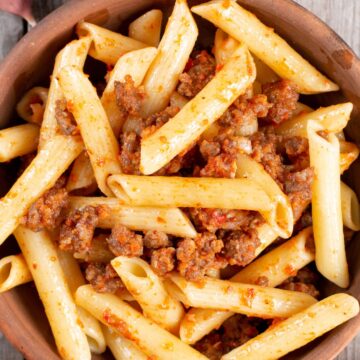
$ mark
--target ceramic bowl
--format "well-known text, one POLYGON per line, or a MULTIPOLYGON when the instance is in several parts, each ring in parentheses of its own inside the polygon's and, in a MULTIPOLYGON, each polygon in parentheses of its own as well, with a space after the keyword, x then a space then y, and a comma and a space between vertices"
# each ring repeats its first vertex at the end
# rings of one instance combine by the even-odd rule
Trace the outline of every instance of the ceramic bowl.
MULTIPOLYGON (((70 1, 44 19, 19 42, 0 66, 0 127, 6 126, 14 117, 14 106, 24 92, 33 86, 47 83, 50 75, 56 53, 72 38, 75 24, 81 20, 86 20, 119 31, 128 18, 133 18, 145 10, 155 7, 163 8, 168 15, 174 1, 158 0, 79 0, 70 1)), ((311 13, 290 0, 240 0, 242 5, 252 11, 267 24, 271 26, 316 67, 341 86, 342 91, 334 94, 313 97, 314 105, 324 105, 341 101, 345 98, 353 103, 355 108, 352 119, 347 128, 347 134, 351 140, 360 143, 360 62, 344 41, 325 24, 311 13)), ((14 346, 20 350, 28 360, 59 360, 49 326, 34 286, 30 284, 15 289, 0 296, 0 329, 14 346)), ((360 329, 360 317, 357 317, 305 347, 287 356, 288 359, 333 359, 352 339, 360 329)), ((351 273, 351 285, 347 292, 360 299, 360 239, 354 238, 350 245, 348 255, 351 273)), ((360 195, 360 182, 356 181, 360 173, 359 164, 355 164, 347 174, 347 181, 360 195)), ((12 180, 11 169, 1 166, 0 171, 0 191, 5 192, 7 188, 7 182, 12 180)), ((208 44, 213 28, 198 18, 201 31, 201 41, 208 44)), ((15 251, 16 245, 14 239, 9 239, 0 248, 0 257, 15 251)), ((321 288, 324 294, 339 292, 339 289, 324 281, 321 288)), ((94 359, 111 359, 109 352, 101 356, 94 356, 94 359)), ((190 1, 191 6, 196 1, 190 1)))

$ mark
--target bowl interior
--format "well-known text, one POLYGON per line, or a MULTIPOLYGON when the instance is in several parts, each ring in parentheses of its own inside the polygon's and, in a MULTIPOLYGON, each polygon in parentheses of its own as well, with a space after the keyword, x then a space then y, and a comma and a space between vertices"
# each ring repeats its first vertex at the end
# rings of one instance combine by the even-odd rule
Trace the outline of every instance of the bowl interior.
MULTIPOLYGON (((0 81, 3 85, 0 89, 0 128, 15 119, 14 106, 24 92, 33 86, 41 84, 48 84, 55 55, 73 36, 73 30, 76 23, 83 19, 115 30, 126 29, 127 19, 132 18, 146 9, 157 7, 163 9, 166 15, 171 12, 173 0, 131 0, 82 0, 68 3, 47 17, 27 35, 22 39, 0 66, 0 81)), ((317 106, 349 100, 354 104, 353 116, 347 128, 347 134, 351 140, 360 143, 360 63, 352 51, 341 39, 316 17, 290 0, 241 0, 240 3, 253 12, 268 25, 272 27, 314 65, 325 74, 340 85, 343 92, 302 98, 302 101, 311 103, 317 106)), ((15 289, 0 296, 0 328, 8 338, 24 355, 29 360, 52 360, 59 359, 46 317, 33 285, 29 284, 15 289)), ((360 329, 360 318, 357 317, 302 349, 288 355, 287 359, 300 358, 305 359, 334 358, 360 329)), ((360 298, 360 262, 356 260, 360 253, 360 243, 355 237, 349 246, 348 257, 352 278, 351 285, 347 292, 360 298)), ((214 28, 208 23, 196 17, 200 27, 200 42, 202 46, 211 46, 214 28)), ((356 162, 347 174, 346 181, 360 194, 360 182, 356 180, 360 173, 360 162, 356 162)), ((1 164, 0 169, 0 191, 4 194, 12 180, 11 169, 1 164)), ((0 249, 1 258, 18 250, 14 239, 9 239, 0 249)), ((324 281, 322 291, 325 295, 342 290, 324 281)), ((107 353, 101 356, 94 356, 94 359, 112 359, 111 354, 107 353)), ((192 5, 205 1, 188 1, 192 5)))

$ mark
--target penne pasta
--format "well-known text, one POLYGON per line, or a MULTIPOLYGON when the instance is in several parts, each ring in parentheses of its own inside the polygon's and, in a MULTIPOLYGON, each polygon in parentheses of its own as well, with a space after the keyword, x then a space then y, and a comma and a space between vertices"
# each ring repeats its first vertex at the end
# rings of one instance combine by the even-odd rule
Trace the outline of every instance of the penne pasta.
POLYGON ((91 41, 90 37, 83 37, 82 39, 70 41, 57 55, 55 61, 54 69, 51 77, 51 81, 46 105, 43 120, 40 131, 39 149, 41 149, 47 141, 56 135, 59 131, 56 116, 56 105, 57 101, 63 99, 63 95, 57 77, 61 69, 66 66, 70 66, 82 70, 85 62, 91 41))
POLYGON ((77 190, 87 190, 85 189, 95 190, 97 187, 96 179, 95 179, 93 170, 90 161, 89 157, 86 152, 82 152, 79 157, 75 160, 70 173, 66 186, 67 191, 70 192, 77 190))
POLYGON ((180 301, 185 305, 200 308, 208 309, 225 310, 250 316, 254 316, 264 318, 288 317, 310 306, 317 300, 308 294, 292 291, 263 287, 256 285, 251 285, 229 281, 216 279, 208 277, 203 279, 200 286, 196 283, 187 281, 179 275, 174 273, 165 282, 167 289, 172 296, 180 301))
POLYGON ((4 257, 0 261, 0 293, 7 291, 15 287, 26 283, 32 281, 32 276, 29 270, 24 258, 22 254, 12 255, 4 257))
POLYGON ((341 182, 341 205, 342 217, 344 226, 354 231, 360 231, 360 207, 358 199, 356 193, 348 186, 343 182, 341 182))
POLYGON ((278 235, 284 238, 287 238, 291 236, 293 230, 294 220, 291 204, 287 196, 282 191, 279 186, 268 173, 264 170, 263 166, 245 154, 238 154, 237 161, 237 165, 236 178, 244 178, 254 182, 261 186, 267 194, 272 204, 276 209, 276 211, 271 210, 268 217, 275 216, 276 218, 271 220, 271 224, 277 225, 273 229, 278 235))
POLYGON ((120 57, 110 75, 109 80, 101 98, 101 102, 107 115, 115 136, 119 136, 123 123, 124 117, 116 102, 115 87, 114 85, 116 81, 124 81, 126 76, 130 75, 136 87, 140 86, 157 52, 156 48, 148 47, 143 49, 132 51, 120 57))
POLYGON ((349 284, 349 280, 348 267, 346 258, 341 208, 340 173, 339 165, 340 149, 339 142, 334 134, 328 134, 328 141, 317 134, 317 130, 321 129, 316 123, 308 122, 308 131, 310 162, 315 174, 312 186, 312 209, 313 227, 316 250, 316 264, 317 268, 322 275, 339 286, 346 288, 349 284))
POLYGON ((233 350, 221 358, 223 360, 270 360, 280 358, 290 352, 305 345, 316 338, 354 317, 359 313, 359 303, 355 298, 347 294, 340 293, 328 297, 305 310, 279 323, 272 326, 263 333, 248 341, 243 345, 233 350), (286 341, 283 340, 285 335, 286 341))
POLYGON ((261 225, 257 228, 257 231, 260 242, 260 245, 256 248, 255 253, 256 257, 272 243, 278 238, 277 234, 269 224, 265 223, 261 225))
POLYGON ((240 44, 239 42, 227 34, 221 29, 217 29, 215 33, 214 44, 212 51, 215 57, 216 63, 218 68, 220 68, 226 64, 226 63, 231 57, 234 52, 240 44))
POLYGON ((143 310, 144 316, 152 320, 163 328, 175 334, 178 332, 181 320, 184 315, 184 311, 183 307, 179 301, 172 298, 167 292, 161 279, 157 276, 148 263, 139 258, 131 258, 120 256, 112 260, 111 264, 119 276, 130 293, 139 304, 143 310))
POLYGON ((237 40, 247 45, 252 52, 282 78, 292 80, 297 86, 300 92, 306 94, 318 93, 339 90, 339 87, 324 76, 319 72, 280 37, 270 28, 266 26, 256 18, 256 16, 244 9, 234 1, 220 0, 214 0, 207 3, 192 7, 192 11, 211 22, 237 40))
POLYGON ((148 177, 133 175, 115 175, 110 177, 108 182, 110 187, 116 196, 121 195, 123 190, 129 197, 131 205, 142 206, 177 207, 217 208, 254 210, 262 212, 265 217, 272 208, 271 201, 266 193, 259 185, 248 179, 202 178, 169 177, 155 176, 148 177))
POLYGON ((189 57, 194 47, 198 34, 198 30, 195 22, 185 0, 176 0, 172 14, 169 19, 164 33, 159 45, 157 55, 152 63, 143 83, 146 96, 143 106, 142 112, 144 117, 151 115, 164 109, 167 105, 171 95, 175 89, 178 82, 179 75, 183 72, 189 57))
POLYGON ((348 170, 353 162, 358 158, 359 154, 359 147, 355 144, 350 142, 344 141, 340 141, 340 173, 342 174, 347 170, 348 170))
POLYGON ((52 187, 72 162, 80 153, 82 149, 82 144, 80 140, 76 138, 59 136, 55 136, 52 140, 48 141, 45 145, 37 154, 29 166, 17 180, 6 195, 0 201, 0 244, 4 242, 8 236, 12 233, 19 224, 22 216, 24 216, 34 201, 36 201, 47 190, 52 187))
POLYGON ((79 288, 76 293, 76 301, 78 305, 83 307, 90 312, 99 320, 104 324, 110 327, 120 335, 136 344, 146 355, 155 357, 160 360, 177 360, 180 358, 191 360, 206 360, 207 358, 189 346, 182 342, 175 336, 160 327, 148 319, 143 316, 137 311, 114 295, 96 293, 89 284, 79 288))
POLYGON ((25 125, 20 125, 1 130, 0 131, 0 162, 6 162, 11 160, 17 157, 25 155, 30 153, 36 150, 37 148, 39 136, 39 126, 32 124, 23 124, 25 125))
POLYGON ((153 134, 142 140, 141 147, 141 158, 140 169, 143 174, 148 175, 155 172, 165 165, 177 155, 188 148, 208 127, 220 117, 237 97, 244 93, 254 80, 256 72, 252 58, 248 51, 244 46, 240 46, 226 64, 204 88, 191 100, 186 104, 176 116, 171 119, 153 134))
POLYGON ((107 179, 109 175, 121 173, 121 169, 118 157, 119 150, 119 146, 112 130, 105 112, 94 88, 86 76, 79 69, 67 67, 61 70, 59 76, 59 82, 62 90, 65 96, 71 104, 71 110, 78 125, 89 156, 96 180, 101 191, 108 196, 112 196, 112 192, 107 185, 107 179))
MULTIPOLYGON (((315 111, 313 109, 307 105, 299 102, 296 103, 296 108, 293 112, 292 114, 292 118, 294 118, 298 116, 307 114, 315 111)), ((303 136, 305 136, 307 135, 305 131, 303 136)), ((289 121, 288 119, 287 122, 289 121)))
POLYGON ((257 77, 256 76, 256 81, 261 85, 268 83, 275 82, 279 80, 279 76, 269 67, 261 60, 256 56, 253 55, 254 62, 256 67, 257 77))
MULTIPOLYGON (((306 228, 295 237, 259 258, 244 268, 230 279, 233 282, 240 282, 246 284, 258 284, 261 280, 265 282, 267 287, 276 287, 285 281, 288 277, 293 276, 302 268, 311 262, 315 259, 314 251, 311 246, 312 236, 312 228, 306 228)), ((180 337, 182 341, 191 344, 195 343, 213 330, 218 328, 228 319, 235 314, 234 312, 197 308, 191 308, 182 320, 180 328, 180 337)))
POLYGON ((172 207, 166 208, 135 207, 124 205, 117 198, 91 197, 71 197, 69 211, 87 206, 106 206, 109 210, 108 216, 100 216, 98 226, 101 228, 108 229, 112 228, 118 223, 124 225, 130 229, 147 231, 152 230, 162 231, 166 233, 181 237, 187 237, 194 238, 197 234, 195 228, 187 217, 180 209, 172 207))
POLYGON ((129 25, 129 37, 151 46, 157 47, 159 45, 161 28, 162 21, 163 15, 161 10, 157 9, 153 9, 140 16, 129 25))
POLYGON ((115 359, 116 360, 149 360, 148 356, 138 349, 135 344, 134 344, 129 340, 122 336, 117 334, 114 330, 108 327, 103 325, 102 327, 105 338, 107 345, 110 349, 115 359))
POLYGON ((126 53, 135 50, 141 49, 147 46, 146 44, 131 38, 109 30, 105 28, 86 22, 82 22, 77 24, 76 31, 80 38, 88 36, 91 38, 92 42, 89 51, 90 56, 107 64, 111 65, 115 65, 119 58, 126 53))
MULTIPOLYGON (((87 311, 77 305, 77 311, 82 327, 83 331, 87 337, 90 349, 92 353, 99 354, 103 353, 106 349, 106 342, 99 322, 87 311)), ((74 299, 77 288, 85 284, 85 280, 82 274, 78 263, 71 254, 58 249, 57 253, 61 267, 64 273, 65 279, 71 293, 74 299)))
POLYGON ((48 89, 43 87, 34 87, 25 93, 25 94, 18 103, 16 107, 16 110, 19 116, 26 121, 35 124, 40 125, 42 122, 44 114, 45 106, 47 102, 48 94, 48 89))
POLYGON ((14 234, 29 267, 52 330, 59 353, 63 359, 68 359, 75 360, 82 359, 86 360, 92 358, 87 340, 81 326, 73 299, 60 264, 55 246, 49 234, 45 232, 34 232, 20 225, 14 232, 14 234))
POLYGON ((299 115, 281 124, 275 130, 277 134, 288 136, 296 136, 307 137, 307 126, 310 121, 315 121, 325 130, 333 133, 337 133, 343 130, 349 121, 353 106, 351 103, 344 103, 322 108, 312 112, 299 115))
POLYGON ((189 100, 185 97, 181 95, 176 91, 174 91, 171 96, 170 99, 170 106, 174 106, 179 108, 180 109, 181 109, 187 104, 189 100))

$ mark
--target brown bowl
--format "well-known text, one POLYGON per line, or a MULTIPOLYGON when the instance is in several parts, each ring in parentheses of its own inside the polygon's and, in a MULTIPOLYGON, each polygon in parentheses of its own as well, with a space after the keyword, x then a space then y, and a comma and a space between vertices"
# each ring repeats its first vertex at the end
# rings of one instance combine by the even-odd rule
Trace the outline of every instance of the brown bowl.
MULTIPOLYGON (((56 52, 71 38, 75 24, 82 19, 117 30, 124 20, 154 6, 169 10, 174 1, 168 0, 80 0, 69 2, 48 16, 21 40, 2 63, 0 69, 0 126, 4 126, 14 117, 14 106, 24 92, 35 85, 48 82, 56 52)), ((270 25, 316 67, 340 85, 342 93, 312 97, 312 101, 319 105, 340 102, 345 98, 354 103, 355 109, 347 133, 351 140, 360 143, 360 122, 358 118, 360 111, 360 62, 350 48, 328 27, 315 16, 290 0, 240 0, 241 4, 258 15, 266 24, 270 25)), ((14 346, 18 348, 28 360, 52 360, 59 359, 44 312, 33 285, 26 285, 15 289, 0 296, 0 329, 14 346)), ((360 316, 350 321, 305 347, 291 354, 286 358, 307 359, 332 359, 350 342, 360 329, 360 316)), ((360 260, 360 242, 353 239, 348 250, 352 281, 348 292, 359 299, 360 295, 360 260)), ((360 195, 360 182, 356 181, 356 177, 359 172, 359 164, 355 164, 347 175, 347 181, 360 195)), ((7 241, 0 249, 0 257, 14 251, 16 245, 13 239, 7 241)), ((5 193, 7 185, 2 182, 10 170, 0 166, 0 191, 5 193)), ((324 281, 322 290, 325 295, 342 290, 324 281)), ((111 355, 107 353, 94 359, 112 359, 111 355)), ((211 26, 201 21, 201 25, 212 31, 211 26)), ((205 42, 209 37, 204 36, 201 41, 205 42)), ((192 6, 196 1, 189 1, 192 6)))

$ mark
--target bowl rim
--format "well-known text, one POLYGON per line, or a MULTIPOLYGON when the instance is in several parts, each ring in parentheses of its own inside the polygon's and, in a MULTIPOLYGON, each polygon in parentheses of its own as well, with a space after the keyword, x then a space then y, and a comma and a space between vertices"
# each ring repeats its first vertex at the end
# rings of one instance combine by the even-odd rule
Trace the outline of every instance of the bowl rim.
MULTIPOLYGON (((13 78, 13 75, 18 72, 19 59, 25 54, 37 47, 37 45, 41 45, 42 34, 45 29, 52 29, 53 38, 61 35, 64 31, 72 22, 67 16, 69 9, 78 14, 84 14, 83 18, 102 7, 102 0, 93 0, 90 2, 86 0, 79 0, 77 1, 70 1, 65 3, 42 19, 36 26, 23 36, 7 55, 0 63, 0 79, 4 80, 13 78), (56 26, 60 23, 66 25, 62 27, 56 26)), ((350 72, 357 75, 353 78, 360 78, 360 59, 342 37, 334 31, 331 27, 309 10, 304 7, 293 0, 277 0, 277 7, 288 8, 289 12, 295 12, 302 16, 302 23, 304 28, 311 28, 315 23, 324 36, 331 38, 343 49, 349 52, 353 58, 350 72)), ((23 326, 20 319, 15 317, 13 312, 3 311, 0 320, 0 330, 11 344, 23 354, 25 358, 31 360, 40 359, 35 349, 37 347, 23 346, 30 342, 24 340, 23 335, 19 336, 14 336, 14 328, 11 324, 17 323, 16 328, 23 326)), ((360 316, 351 320, 351 326, 348 330, 343 338, 341 343, 331 348, 327 353, 327 359, 334 359, 353 339, 360 332, 360 316)), ((6 293, 0 295, 0 307, 9 310, 12 308, 10 299, 6 293)), ((321 351, 316 351, 317 346, 301 359, 308 360, 316 359, 316 356, 321 355, 321 351)), ((8 87, 0 87, 0 107, 2 98, 4 100, 8 87)), ((245 5, 251 5, 251 0, 240 0, 245 5)))

